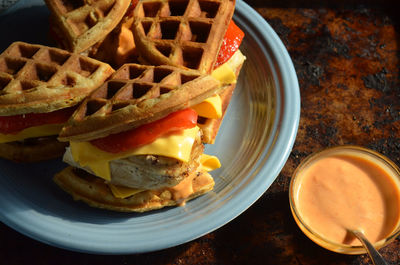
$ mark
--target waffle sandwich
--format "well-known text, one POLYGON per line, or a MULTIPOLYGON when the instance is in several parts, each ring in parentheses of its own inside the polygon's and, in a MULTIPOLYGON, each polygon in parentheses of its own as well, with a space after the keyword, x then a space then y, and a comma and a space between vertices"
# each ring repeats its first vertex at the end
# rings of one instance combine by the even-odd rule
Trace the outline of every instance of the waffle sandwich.
POLYGON ((64 156, 64 161, 71 165, 56 175, 53 180, 76 199, 81 200, 92 206, 111 210, 143 212, 173 205, 179 205, 212 189, 214 185, 214 181, 207 171, 219 166, 219 161, 214 157, 204 155, 201 137, 201 131, 197 126, 197 114, 191 107, 200 103, 223 88, 219 81, 209 75, 202 75, 198 71, 186 70, 171 66, 149 66, 134 64, 126 64, 114 73, 110 80, 94 91, 82 103, 62 130, 59 136, 60 141, 70 141, 70 146, 64 156))
POLYGON ((224 85, 229 84, 225 89, 208 100, 196 109, 199 114, 199 125, 203 133, 203 143, 213 144, 236 85, 236 81, 245 58, 238 49, 244 35, 232 20, 235 4, 235 0, 185 0, 179 1, 157 0, 143 0, 138 3, 134 10, 132 30, 137 51, 140 55, 140 59, 150 64, 159 65, 165 64, 198 71, 202 73, 211 74, 221 81, 224 85))
POLYGON ((46 4, 51 12, 50 20, 51 24, 52 36, 56 38, 61 47, 73 52, 80 53, 86 51, 92 46, 101 41, 116 27, 123 17, 131 2, 130 0, 99 0, 95 1, 89 0, 81 0, 77 1, 71 0, 45 0, 46 4))
MULTIPOLYGON (((79 107, 59 135, 60 141, 69 141, 70 146, 64 156, 64 161, 71 165, 54 176, 54 181, 77 200, 81 200, 94 207, 118 211, 143 212, 173 205, 182 205, 187 201, 211 190, 215 182, 208 172, 220 166, 217 158, 203 154, 204 144, 214 142, 236 84, 237 78, 245 58, 238 48, 244 35, 231 19, 235 2, 227 0, 198 1, 190 0, 143 0, 137 4, 107 38, 96 49, 97 56, 112 46, 135 47, 135 59, 142 64, 125 64, 102 86, 93 92, 79 107), (130 38, 120 38, 125 30, 130 38), (174 128, 166 131, 159 128, 174 128)), ((125 58, 118 64, 126 63, 125 58)))
POLYGON ((56 138, 63 125, 69 118, 73 111, 74 106, 78 103, 93 90, 102 84, 114 71, 109 65, 81 55, 71 53, 60 49, 39 45, 30 44, 22 42, 14 42, 0 56, 0 157, 16 161, 33 161, 44 160, 62 155, 65 149, 65 143, 58 142, 56 138))

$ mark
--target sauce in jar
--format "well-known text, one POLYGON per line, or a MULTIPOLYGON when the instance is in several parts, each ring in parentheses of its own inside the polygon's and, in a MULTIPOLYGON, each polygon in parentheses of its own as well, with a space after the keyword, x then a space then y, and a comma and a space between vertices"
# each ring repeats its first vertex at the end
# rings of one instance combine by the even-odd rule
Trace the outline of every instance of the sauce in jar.
POLYGON ((303 223, 320 236, 338 244, 360 245, 360 242, 348 233, 346 229, 354 229, 361 230, 372 243, 377 242, 389 236, 399 227, 400 213, 400 193, 398 172, 383 160, 364 152, 348 151, 334 152, 314 157, 308 160, 304 166, 295 175, 296 179, 293 184, 293 201, 296 206, 296 210, 303 223))

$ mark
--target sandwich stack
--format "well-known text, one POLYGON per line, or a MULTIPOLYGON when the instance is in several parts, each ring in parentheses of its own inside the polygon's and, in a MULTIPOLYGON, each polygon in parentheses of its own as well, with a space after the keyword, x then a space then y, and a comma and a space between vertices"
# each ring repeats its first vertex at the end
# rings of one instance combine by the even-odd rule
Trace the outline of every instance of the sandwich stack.
POLYGON ((56 137, 64 124, 73 112, 71 108, 77 104, 93 90, 102 84, 114 71, 109 65, 88 57, 41 45, 35 45, 22 42, 14 42, 0 56, 0 157, 18 161, 32 161, 43 160, 59 156, 64 152, 65 144, 57 141, 56 137))
MULTIPOLYGON (((63 149, 67 146, 63 159, 69 166, 55 175, 54 181, 75 199, 84 201, 91 206, 115 211, 140 212, 158 209, 165 206, 180 205, 213 189, 214 181, 208 172, 221 166, 218 158, 204 154, 204 144, 212 144, 215 140, 235 87, 237 78, 245 58, 238 48, 244 35, 232 20, 235 4, 235 0, 144 0, 138 1, 116 0, 82 1, 44 0, 52 13, 50 17, 52 34, 58 45, 71 52, 47 47, 50 63, 58 66, 44 67, 38 63, 30 73, 44 80, 50 91, 61 86, 56 96, 44 93, 40 95, 43 104, 27 99, 28 112, 49 112, 64 108, 70 109, 61 123, 62 129, 58 137, 63 149), (78 74, 70 73, 66 66, 70 59, 77 68, 78 74), (118 70, 114 73, 108 64, 102 63, 98 60, 111 63, 118 70), (95 78, 98 70, 103 71, 103 78, 95 78), (87 80, 93 81, 90 86, 80 86, 87 80), (53 72, 41 69, 55 69, 58 77, 54 77, 53 72), (43 100, 47 94, 52 100, 43 100), (71 108, 79 102, 79 107, 71 108), (99 59, 90 59, 84 55, 99 59), (64 101, 72 104, 60 104, 64 101), (84 87, 87 91, 79 92, 84 87)), ((0 110, 0 115, 26 115, 26 110, 22 111, 17 107, 5 106, 4 111, 0 110), (6 112, 7 107, 14 112, 6 112)), ((26 90, 33 94, 22 93, 27 98, 35 95, 24 79, 21 91, 26 90)), ((6 62, 6 72, 12 72, 19 64, 6 62)), ((27 57, 41 60, 41 56, 33 54, 27 57)), ((22 48, 19 54, 29 54, 28 49, 22 48)))
POLYGON ((128 63, 121 68, 102 86, 94 91, 79 107, 61 132, 58 139, 70 141, 70 146, 63 159, 74 167, 67 168, 55 176, 56 183, 76 199, 82 200, 95 207, 121 211, 135 211, 140 212, 157 209, 169 205, 179 205, 212 189, 214 181, 202 164, 208 156, 204 157, 200 131, 197 125, 197 113, 189 108, 203 101, 221 88, 219 81, 208 75, 201 75, 198 71, 188 70, 170 66, 147 66, 128 63), (92 175, 100 176, 102 180, 92 175))

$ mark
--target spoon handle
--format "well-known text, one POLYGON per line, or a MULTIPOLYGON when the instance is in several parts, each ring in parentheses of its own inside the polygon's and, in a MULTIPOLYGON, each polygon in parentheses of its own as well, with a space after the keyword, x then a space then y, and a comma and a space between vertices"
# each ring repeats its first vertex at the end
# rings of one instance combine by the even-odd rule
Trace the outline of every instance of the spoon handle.
POLYGON ((372 261, 375 265, 388 265, 380 254, 366 238, 364 234, 361 232, 356 230, 352 230, 352 233, 359 239, 366 249, 372 261))

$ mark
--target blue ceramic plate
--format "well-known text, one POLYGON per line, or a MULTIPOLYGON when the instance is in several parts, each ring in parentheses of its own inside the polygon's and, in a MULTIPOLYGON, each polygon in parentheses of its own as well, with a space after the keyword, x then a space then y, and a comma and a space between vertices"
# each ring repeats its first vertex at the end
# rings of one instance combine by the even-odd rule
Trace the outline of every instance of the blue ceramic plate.
MULTIPOLYGON (((294 142, 298 126, 300 113, 300 97, 297 79, 292 62, 284 46, 276 34, 260 15, 242 1, 237 1, 236 12, 234 18, 246 35, 241 48, 247 59, 243 68, 232 100, 215 144, 206 147, 206 153, 217 155, 222 163, 222 168, 212 173, 216 183, 214 191, 187 203, 185 207, 175 207, 143 214, 134 214, 110 212, 91 208, 80 202, 75 202, 52 182, 52 176, 65 166, 59 159, 32 165, 22 165, 0 160, 0 217, 2 222, 23 234, 40 241, 58 247, 81 252, 104 254, 127 254, 154 251, 178 245, 193 240, 226 224, 251 206, 269 187, 278 175, 287 160, 294 142)), ((1 51, 17 40, 43 44, 47 44, 48 18, 49 12, 41 1, 21 1, 0 16, 1 51)))

